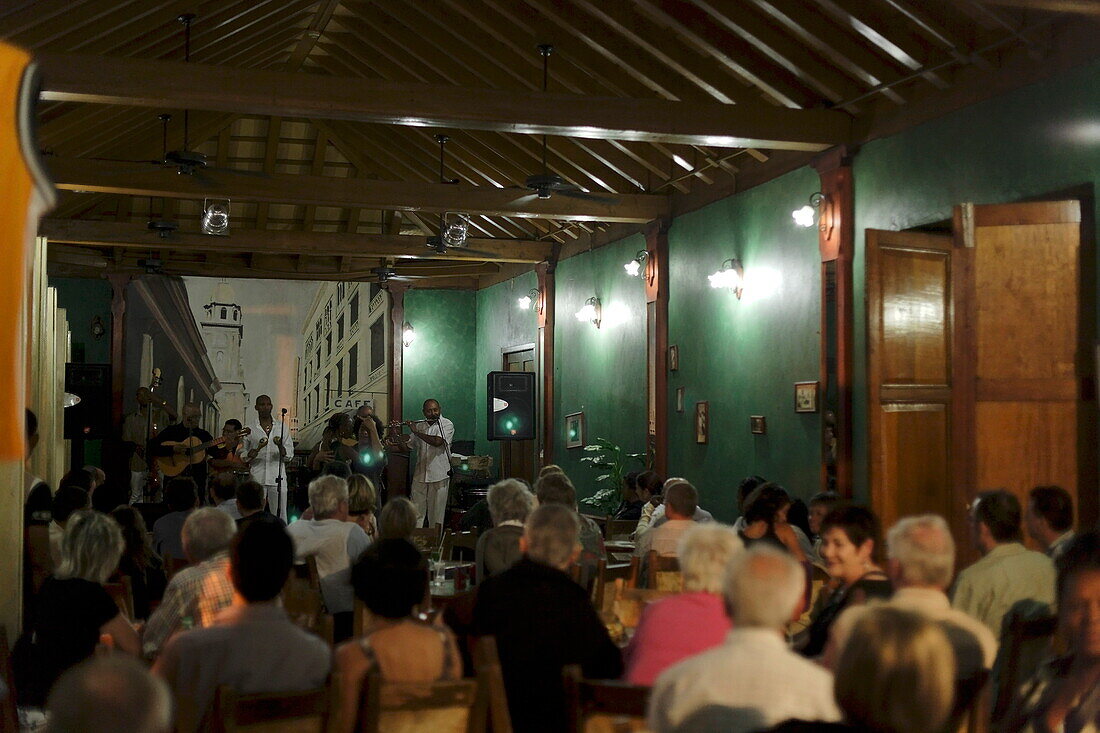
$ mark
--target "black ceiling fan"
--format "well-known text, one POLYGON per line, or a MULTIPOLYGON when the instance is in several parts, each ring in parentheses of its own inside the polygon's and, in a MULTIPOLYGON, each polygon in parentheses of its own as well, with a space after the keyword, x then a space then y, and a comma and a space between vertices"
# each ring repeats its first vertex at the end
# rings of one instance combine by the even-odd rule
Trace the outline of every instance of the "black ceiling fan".
MULTIPOLYGON (((457 248, 469 253, 483 256, 489 259, 495 259, 496 255, 490 253, 469 249, 466 245, 468 238, 470 215, 460 212, 444 212, 439 215, 439 235, 429 235, 426 242, 428 248, 441 255, 446 253, 451 248, 457 248)), ((446 185, 455 185, 459 184, 459 178, 445 178, 445 147, 450 138, 443 134, 436 134, 435 139, 439 145, 439 183, 446 185)))

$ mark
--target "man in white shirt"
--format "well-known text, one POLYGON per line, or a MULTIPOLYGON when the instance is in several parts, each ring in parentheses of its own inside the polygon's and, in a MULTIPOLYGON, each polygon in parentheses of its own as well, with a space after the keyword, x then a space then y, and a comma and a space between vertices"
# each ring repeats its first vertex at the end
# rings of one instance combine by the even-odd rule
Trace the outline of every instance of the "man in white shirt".
POLYGON ((412 499, 417 511, 417 527, 422 526, 426 516, 429 526, 443 524, 447 502, 450 476, 450 447, 454 433, 453 423, 441 415, 441 407, 436 399, 428 399, 423 404, 424 421, 406 421, 406 425, 410 426, 411 435, 406 438, 409 447, 416 450, 417 458, 412 481, 412 499))
POLYGON ((724 593, 734 626, 723 645, 686 659, 663 672, 657 679, 648 705, 648 728, 659 733, 681 729, 693 729, 693 724, 719 707, 759 715, 758 726, 767 728, 790 718, 829 722, 841 719, 833 694, 832 673, 789 650, 783 634, 786 624, 800 615, 805 583, 805 570, 787 553, 768 546, 756 546, 736 556, 727 570, 724 593))
POLYGON ((272 414, 272 402, 268 395, 259 395, 254 405, 258 416, 250 432, 242 441, 243 458, 248 465, 253 480, 265 487, 268 508, 285 522, 287 518, 287 479, 285 466, 293 457, 294 446, 289 429, 283 421, 275 423, 272 414))
POLYGON ((681 479, 667 486, 665 492, 665 506, 667 520, 659 526, 652 526, 637 539, 634 555, 644 560, 651 550, 662 556, 676 556, 679 542, 682 535, 696 523, 694 518, 697 508, 698 495, 696 489, 686 481, 681 479))

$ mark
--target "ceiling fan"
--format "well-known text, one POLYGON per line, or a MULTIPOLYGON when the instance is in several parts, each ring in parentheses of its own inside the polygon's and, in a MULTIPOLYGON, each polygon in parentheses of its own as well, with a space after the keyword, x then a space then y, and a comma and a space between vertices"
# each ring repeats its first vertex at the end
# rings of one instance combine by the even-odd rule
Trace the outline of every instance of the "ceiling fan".
MULTIPOLYGON (((469 228, 470 216, 462 212, 445 212, 440 214, 439 235, 428 235, 426 246, 438 254, 444 254, 451 248, 458 248, 475 255, 480 255, 490 259, 496 259, 495 254, 470 249, 466 246, 469 228)), ((445 145, 451 139, 445 134, 436 134, 435 138, 439 145, 439 183, 446 185, 455 185, 459 184, 459 178, 445 178, 445 145)))

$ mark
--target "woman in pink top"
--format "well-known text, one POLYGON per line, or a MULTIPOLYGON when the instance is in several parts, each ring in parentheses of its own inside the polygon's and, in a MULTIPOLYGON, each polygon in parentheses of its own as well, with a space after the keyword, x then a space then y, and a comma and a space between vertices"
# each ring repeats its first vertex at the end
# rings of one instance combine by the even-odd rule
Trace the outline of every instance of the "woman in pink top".
POLYGON ((722 587, 726 567, 731 558, 743 549, 742 541, 731 527, 716 523, 701 523, 687 531, 680 541, 678 553, 684 584, 683 593, 649 604, 643 611, 634 635, 624 652, 625 664, 625 679, 632 684, 651 686, 662 671, 684 659, 721 644, 732 627, 725 610, 722 587))

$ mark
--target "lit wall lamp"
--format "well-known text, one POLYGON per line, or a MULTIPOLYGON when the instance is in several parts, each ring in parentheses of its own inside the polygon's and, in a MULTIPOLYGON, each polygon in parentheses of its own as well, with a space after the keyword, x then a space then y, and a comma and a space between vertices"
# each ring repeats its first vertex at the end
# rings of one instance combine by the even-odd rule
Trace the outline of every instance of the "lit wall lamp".
POLYGON ((230 212, 230 199, 219 199, 205 198, 201 224, 202 232, 209 235, 228 236, 229 232, 230 212))
POLYGON ((96 315, 91 323, 90 328, 92 334, 95 340, 99 340, 106 334, 106 329, 100 316, 96 315))
POLYGON ((402 332, 402 344, 407 348, 412 345, 416 338, 416 333, 411 324, 407 321, 403 323, 402 332))
POLYGON ((723 261, 721 269, 708 276, 709 281, 712 288, 728 288, 740 300, 742 295, 744 282, 743 265, 736 257, 723 261))
POLYGON ((537 303, 540 297, 540 291, 536 288, 530 290, 527 294, 517 299, 517 304, 521 310, 529 310, 533 304, 537 303))
POLYGON ((825 217, 825 209, 829 203, 829 199, 827 195, 821 192, 816 192, 809 197, 809 204, 798 209, 792 212, 792 217, 796 225, 808 228, 813 226, 815 222, 815 216, 818 221, 820 230, 825 230, 826 226, 825 217))
POLYGON ((582 308, 574 314, 578 320, 582 322, 591 322, 599 330, 602 319, 602 306, 599 298, 594 296, 587 299, 582 308))
POLYGON ((624 265, 624 268, 627 274, 633 277, 637 277, 640 275, 642 266, 650 256, 647 250, 640 250, 633 259, 624 265))

